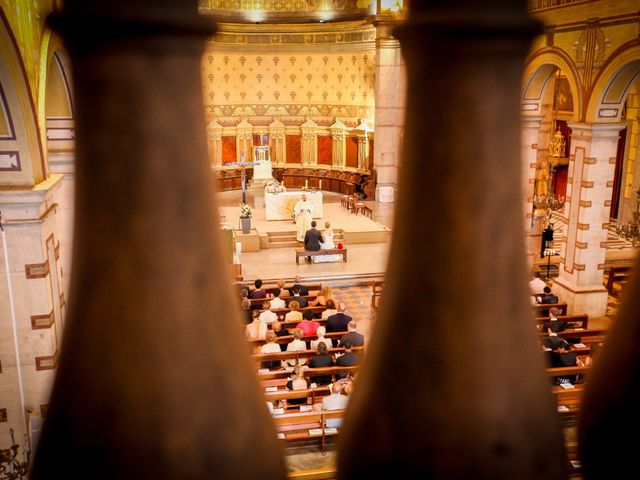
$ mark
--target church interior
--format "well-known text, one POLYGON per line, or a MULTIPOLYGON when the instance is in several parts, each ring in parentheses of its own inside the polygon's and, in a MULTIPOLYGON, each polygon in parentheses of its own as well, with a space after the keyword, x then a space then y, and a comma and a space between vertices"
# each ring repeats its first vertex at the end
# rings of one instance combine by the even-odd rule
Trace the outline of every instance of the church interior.
POLYGON ((636 276, 640 235, 640 63, 640 14, 637 0, 183 0, 0 0, 0 472, 10 478, 369 478, 627 478, 635 448, 627 436, 640 421, 640 281, 636 276))

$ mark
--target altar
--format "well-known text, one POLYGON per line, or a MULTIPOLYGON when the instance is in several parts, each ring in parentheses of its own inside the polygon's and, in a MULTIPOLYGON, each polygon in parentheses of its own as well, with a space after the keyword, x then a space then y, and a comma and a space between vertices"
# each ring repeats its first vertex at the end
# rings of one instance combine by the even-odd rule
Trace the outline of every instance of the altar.
POLYGON ((266 220, 293 220, 293 209, 295 205, 300 199, 301 195, 305 194, 308 200, 312 203, 313 207, 312 218, 323 218, 323 207, 322 192, 314 190, 315 191, 289 191, 273 193, 265 192, 265 216, 266 220))

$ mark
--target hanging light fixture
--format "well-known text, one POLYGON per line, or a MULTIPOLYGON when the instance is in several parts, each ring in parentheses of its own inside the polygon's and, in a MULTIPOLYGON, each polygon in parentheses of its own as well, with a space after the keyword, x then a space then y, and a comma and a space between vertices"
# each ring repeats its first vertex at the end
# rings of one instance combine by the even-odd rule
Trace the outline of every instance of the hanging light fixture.
POLYGON ((536 180, 536 187, 533 198, 533 205, 535 210, 544 210, 548 219, 551 215, 551 211, 560 210, 564 207, 565 197, 556 195, 553 180, 557 166, 564 161, 565 155, 566 141, 557 122, 559 103, 558 99, 559 95, 559 86, 561 75, 560 69, 558 69, 556 75, 554 87, 554 99, 552 109, 552 131, 556 130, 549 143, 548 154, 545 168, 546 178, 536 180), (542 188, 543 192, 538 192, 537 184, 542 181, 545 182, 542 188))
POLYGON ((626 223, 617 222, 615 229, 618 236, 632 243, 633 247, 640 247, 640 188, 635 192, 636 196, 636 203, 635 210, 632 215, 632 220, 626 223))

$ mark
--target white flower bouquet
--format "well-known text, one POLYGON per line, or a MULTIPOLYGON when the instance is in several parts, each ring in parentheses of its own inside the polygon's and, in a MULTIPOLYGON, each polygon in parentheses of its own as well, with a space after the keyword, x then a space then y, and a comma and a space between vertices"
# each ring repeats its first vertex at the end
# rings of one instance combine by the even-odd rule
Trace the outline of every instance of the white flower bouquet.
POLYGON ((250 206, 249 205, 245 203, 241 203, 240 206, 240 218, 251 218, 252 214, 252 210, 250 206))

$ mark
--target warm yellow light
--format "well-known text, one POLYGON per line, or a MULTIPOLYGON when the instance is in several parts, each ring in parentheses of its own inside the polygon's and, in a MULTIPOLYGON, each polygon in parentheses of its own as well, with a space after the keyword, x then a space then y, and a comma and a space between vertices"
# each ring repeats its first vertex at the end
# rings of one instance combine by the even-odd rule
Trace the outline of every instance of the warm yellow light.
POLYGON ((379 13, 392 13, 401 12, 403 9, 403 0, 379 0, 379 13))
POLYGON ((252 22, 258 23, 262 21, 265 18, 264 11, 260 10, 251 10, 247 12, 247 18, 252 22))

